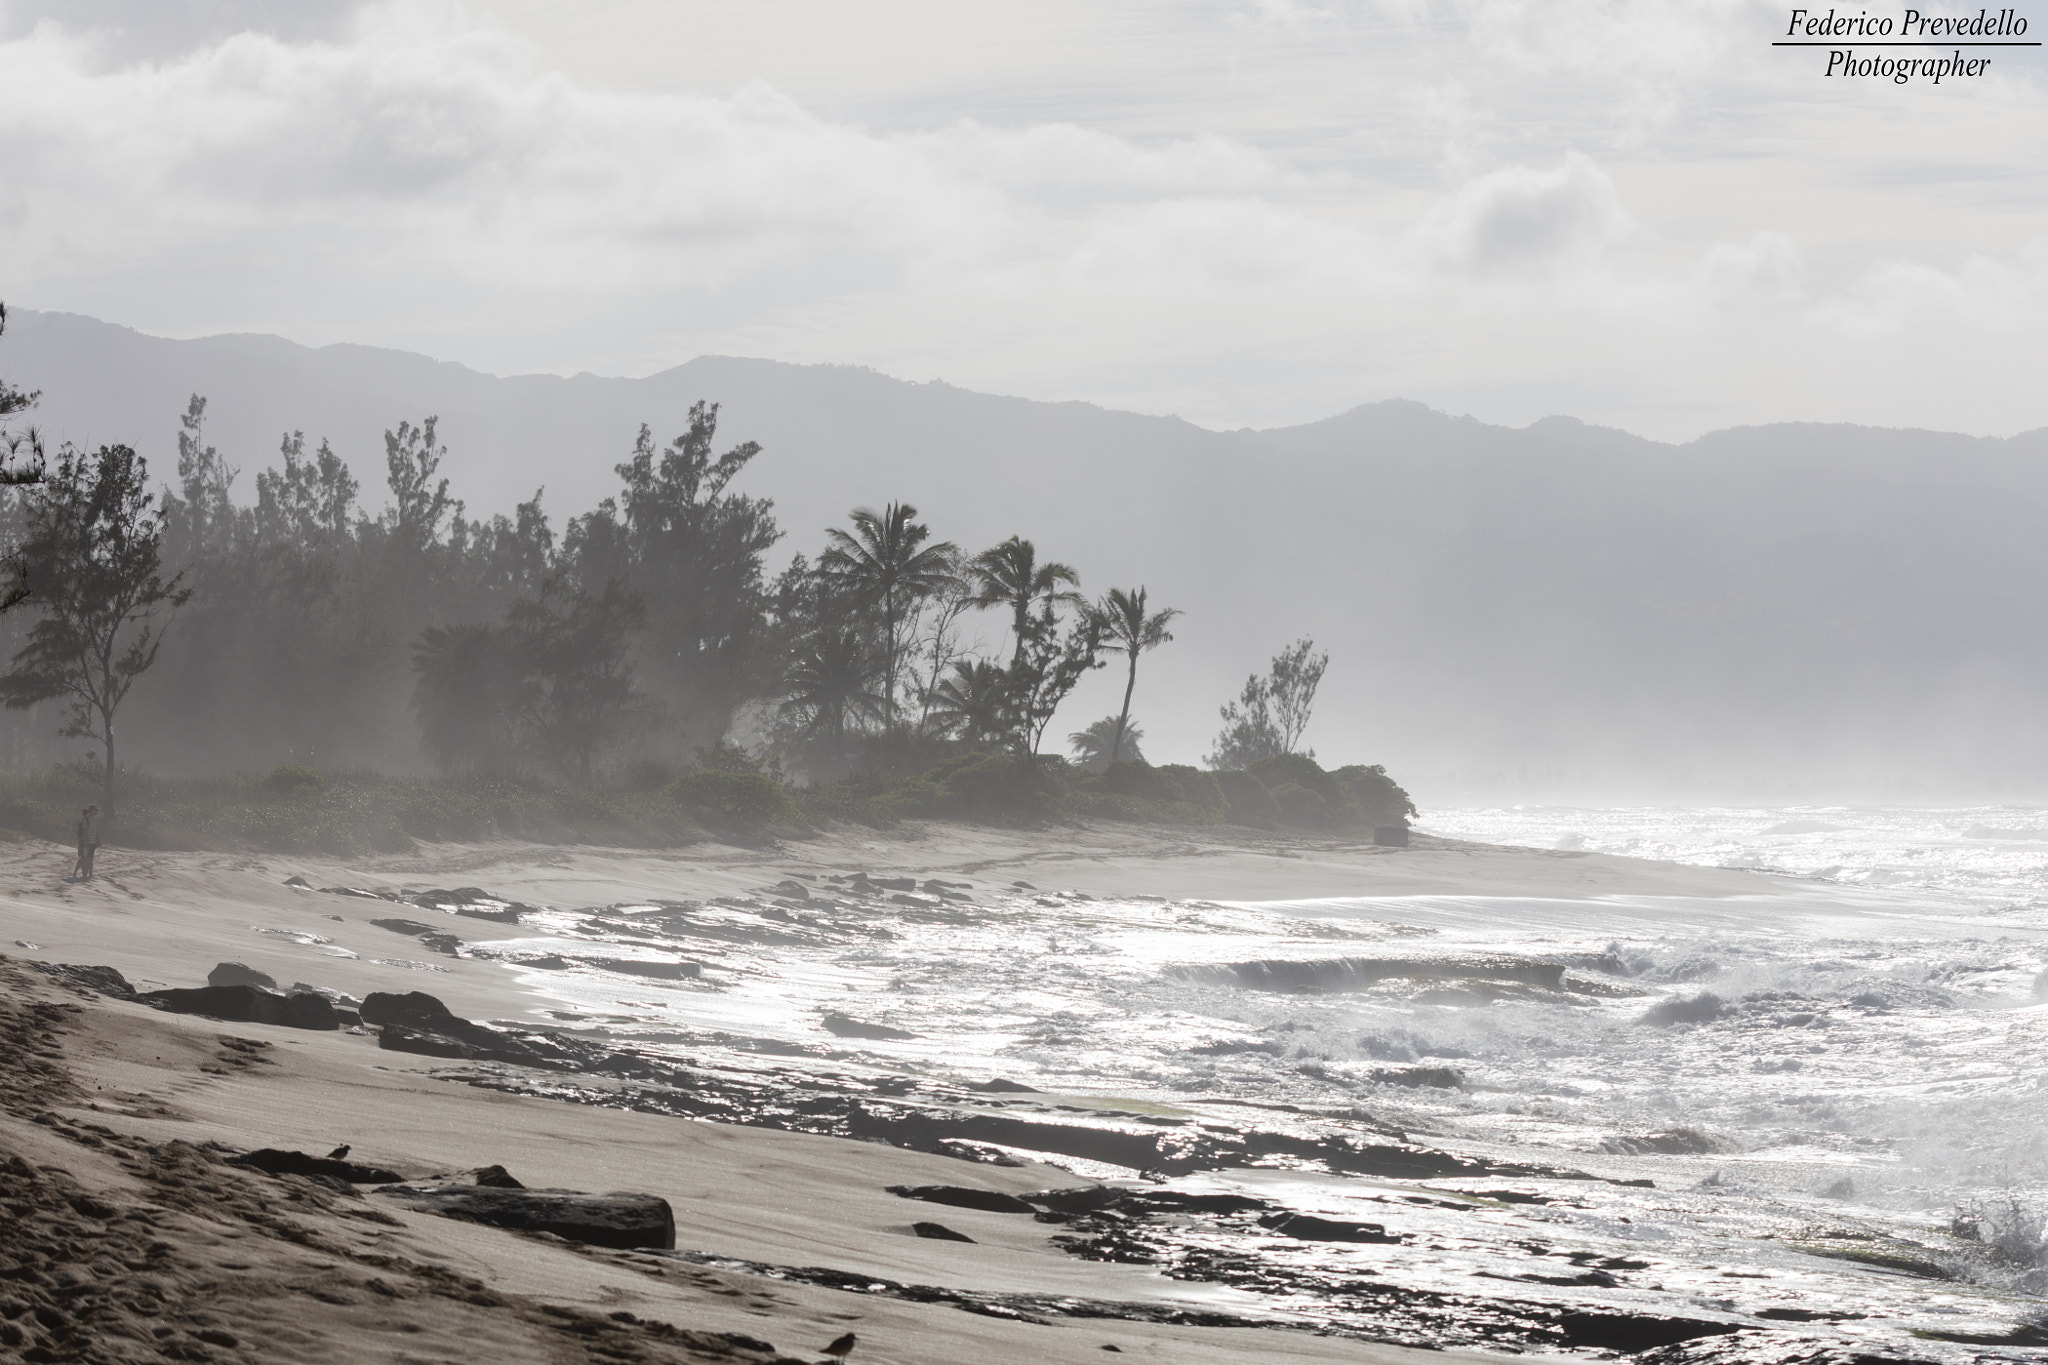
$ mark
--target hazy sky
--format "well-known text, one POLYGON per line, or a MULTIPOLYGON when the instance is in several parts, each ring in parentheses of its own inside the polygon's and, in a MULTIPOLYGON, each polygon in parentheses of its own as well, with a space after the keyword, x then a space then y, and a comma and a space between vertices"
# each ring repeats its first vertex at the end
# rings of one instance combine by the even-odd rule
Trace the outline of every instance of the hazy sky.
MULTIPOLYGON (((2048 66, 2034 49, 1997 49, 1989 75, 1934 86, 1824 77, 1824 52, 1772 48, 1792 7, 1746 0, 742 0, 487 0, 359 5, 308 0, 0 0, 0 297, 27 307, 83 312, 172 337, 245 330, 404 347, 489 370, 644 374, 705 352, 865 364, 901 377, 1181 415, 1212 426, 1281 425, 1397 395, 1500 422, 1566 413, 1668 439, 1760 420, 1846 420, 2002 434, 2048 423, 2048 66)), ((2048 0, 2013 0, 2042 37, 2048 0)))

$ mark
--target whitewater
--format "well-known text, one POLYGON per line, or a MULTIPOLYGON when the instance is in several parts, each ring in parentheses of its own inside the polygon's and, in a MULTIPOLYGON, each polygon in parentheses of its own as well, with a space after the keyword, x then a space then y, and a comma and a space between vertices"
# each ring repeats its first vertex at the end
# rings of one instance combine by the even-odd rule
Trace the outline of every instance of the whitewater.
POLYGON ((1518 1350, 1659 1352, 1673 1359, 2029 1359, 2048 1344, 2043 1190, 2047 1177, 2048 810, 1851 808, 1581 809, 1527 807, 1432 811, 1418 835, 1775 873, 1760 895, 1573 899, 1436 895, 1224 902, 1135 897, 969 876, 912 883, 860 868, 731 897, 531 910, 515 936, 464 949, 499 961, 540 1004, 523 1024, 630 1049, 663 1068, 658 1085, 547 1085, 563 1098, 893 1140, 929 1130, 938 1149, 974 1161, 1049 1160, 1081 1185, 1137 1181, 1151 1201, 1063 1214, 1073 1252, 1158 1265, 1173 1294, 1241 1317, 1380 1340, 1518 1350))

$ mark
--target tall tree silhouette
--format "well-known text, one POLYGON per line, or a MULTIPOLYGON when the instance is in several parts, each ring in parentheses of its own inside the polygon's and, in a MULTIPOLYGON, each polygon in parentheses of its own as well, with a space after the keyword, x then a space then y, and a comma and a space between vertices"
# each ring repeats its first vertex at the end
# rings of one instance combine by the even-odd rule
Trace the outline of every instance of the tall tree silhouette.
POLYGON ((1113 763, 1120 757, 1130 712, 1140 654, 1174 639, 1167 627, 1181 612, 1174 608, 1163 608, 1147 615, 1147 589, 1142 585, 1133 592, 1113 588, 1092 610, 1100 625, 1108 648, 1126 653, 1128 657, 1128 678, 1122 707, 1108 750, 1108 761, 1113 763))
POLYGON ((1081 605, 1083 600, 1078 593, 1079 576, 1071 566, 1057 562, 1038 563, 1033 543, 1015 536, 975 557, 968 570, 976 585, 975 605, 983 607, 1006 606, 1012 611, 1016 644, 1012 664, 1013 670, 1023 665, 1028 639, 1032 633, 1034 606, 1081 605))
POLYGON ((835 527, 827 530, 828 546, 819 559, 819 568, 840 583, 855 599, 877 606, 882 613, 884 656, 883 702, 885 725, 893 730, 897 721, 896 688, 902 644, 900 632, 915 603, 943 588, 954 577, 957 549, 950 541, 927 545, 929 528, 913 520, 918 510, 910 504, 891 502, 881 515, 867 507, 852 511, 853 533, 835 527))
POLYGON ((0 696, 10 708, 23 709, 48 698, 69 698, 63 736, 100 739, 104 762, 103 801, 111 814, 117 765, 115 715, 138 678, 155 663, 165 627, 156 618, 191 598, 177 575, 164 578, 161 553, 164 527, 149 490, 146 462, 129 447, 116 445, 85 455, 68 446, 61 450, 47 483, 29 496, 24 541, 11 566, 8 596, 27 601, 41 615, 0 683, 0 696))

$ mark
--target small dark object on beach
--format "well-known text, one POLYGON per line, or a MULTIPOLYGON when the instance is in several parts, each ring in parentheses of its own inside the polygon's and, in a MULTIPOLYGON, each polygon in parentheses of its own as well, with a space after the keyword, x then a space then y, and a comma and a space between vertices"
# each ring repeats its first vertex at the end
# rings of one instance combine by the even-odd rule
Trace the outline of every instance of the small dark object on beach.
POLYGON ((469 1185, 395 1186, 378 1193, 401 1200, 415 1210, 517 1231, 546 1232, 586 1244, 620 1249, 675 1248, 674 1214, 666 1200, 656 1196, 630 1193, 591 1194, 557 1189, 529 1190, 469 1185))
POLYGON ((525 1189, 524 1185, 514 1177, 501 1165, 492 1165, 478 1169, 472 1173, 476 1184, 481 1187, 503 1189, 525 1189))
POLYGON ((135 998, 168 1012, 203 1016, 231 1022, 250 1022, 313 1030, 338 1030, 343 1022, 330 1002, 320 995, 306 994, 288 996, 249 985, 160 990, 135 998))
POLYGON ((351 1149, 350 1144, 344 1143, 327 1154, 327 1160, 341 1161, 347 1157, 351 1149))
POLYGON ((851 1352, 857 1343, 856 1333, 847 1332, 822 1349, 824 1353, 838 1360, 844 1360, 851 1352))
POLYGON ((302 889, 312 889, 312 883, 300 875, 294 875, 283 882, 284 886, 302 889))
POLYGON ((771 894, 799 901, 808 901, 810 894, 808 889, 793 879, 785 879, 771 888, 771 894))
POLYGON ((259 1149, 229 1160, 234 1164, 241 1165, 272 1175, 294 1175, 335 1179, 351 1184, 389 1184, 402 1179, 396 1172, 333 1158, 317 1157, 293 1150, 259 1149))
POLYGON ((878 1040, 903 1040, 917 1038, 917 1034, 883 1025, 866 1023, 837 1012, 828 1012, 822 1022, 824 1028, 834 1036, 878 1040))
POLYGON ((1002 1078, 994 1078, 985 1082, 972 1082, 967 1085, 967 1089, 984 1093, 1008 1093, 1031 1094, 1044 1093, 1027 1085, 1002 1078))
POLYGON ((1020 880, 1011 883, 1013 889, 1026 890, 1030 890, 1034 891, 1037 889, 1033 884, 1020 880))
POLYGON ((1018 1198, 1001 1192, 950 1186, 899 1186, 889 1186, 887 1191, 900 1197, 952 1206, 992 1212, 1031 1214, 1034 1206, 1018 1198))
POLYGON ((913 1231, 918 1238, 951 1241, 973 1244, 975 1239, 935 1222, 921 1221, 913 1223, 913 1231))

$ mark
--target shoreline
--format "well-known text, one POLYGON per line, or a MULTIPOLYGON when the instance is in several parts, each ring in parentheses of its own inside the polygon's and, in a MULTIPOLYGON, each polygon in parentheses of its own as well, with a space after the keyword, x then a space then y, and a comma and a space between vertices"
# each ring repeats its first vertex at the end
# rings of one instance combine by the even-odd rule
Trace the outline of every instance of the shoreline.
MULTIPOLYGON (((1101 1241, 1115 1226, 905 1202, 889 1186, 962 1186, 1016 1196, 1089 1184, 1089 1178, 1029 1159, 1012 1166, 768 1125, 688 1121, 634 1104, 631 1081, 459 1063, 377 1048, 375 1039, 171 1014, 78 991, 15 966, 26 959, 115 966, 138 985, 194 986, 223 960, 349 992, 426 990, 467 1018, 531 1017, 536 999, 497 960, 439 957, 368 921, 409 907, 284 886, 285 877, 376 891, 476 884, 517 900, 591 906, 650 898, 757 896, 788 875, 968 876, 1090 896, 1306 899, 1327 896, 1740 897, 1778 894, 1783 877, 1423 839, 1407 851, 1296 837, 1241 839, 1128 827, 1029 832, 927 824, 887 837, 844 830, 764 849, 703 847, 667 852, 532 845, 459 846, 348 863, 238 854, 160 854, 114 850, 93 887, 62 884, 70 853, 52 844, 0 852, 0 926, 9 996, 42 1012, 44 1036, 21 1038, 67 1072, 50 1094, 9 1103, 0 1136, 33 1167, 62 1167, 103 1207, 163 1207, 168 1180, 216 1190, 160 1233, 192 1284, 244 1285, 247 1304, 215 1292, 203 1323, 173 1338, 205 1356, 208 1330, 236 1341, 209 1358, 268 1359, 249 1345, 290 1322, 299 1359, 461 1359, 482 1331, 505 1360, 583 1358, 561 1352, 626 1336, 642 1360, 808 1360, 850 1325, 862 1335, 855 1361, 1101 1359, 1106 1349, 1176 1362, 1241 1359, 1406 1361, 1406 1348, 1317 1332, 1225 1275, 1188 1279, 1063 1248, 1077 1230, 1101 1241), (408 1179, 502 1164, 529 1186, 653 1192, 674 1206, 679 1256, 604 1251, 418 1213, 375 1195, 344 1196, 297 1177, 266 1177, 221 1164, 226 1153, 270 1146, 316 1153, 343 1142, 408 1179), (378 1276, 399 1287, 399 1335, 366 1355, 355 1336, 388 1297, 359 1286, 378 1276), (324 1301, 306 1279, 310 1246, 333 1279, 359 1285, 324 1301), (436 1321, 437 1307, 466 1296, 495 1303, 436 1321), (917 1220, 941 1222, 972 1245, 913 1232, 917 1220)), ((838 1085, 832 1055, 794 1058, 778 1075, 800 1092, 838 1085)), ((449 916, 468 942, 520 936, 517 926, 449 916)), ((682 1096, 709 1074, 677 1072, 663 1083, 682 1096)), ((1036 1094, 1024 1114, 1060 1108, 1036 1094)))

